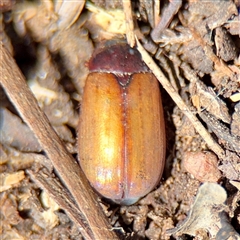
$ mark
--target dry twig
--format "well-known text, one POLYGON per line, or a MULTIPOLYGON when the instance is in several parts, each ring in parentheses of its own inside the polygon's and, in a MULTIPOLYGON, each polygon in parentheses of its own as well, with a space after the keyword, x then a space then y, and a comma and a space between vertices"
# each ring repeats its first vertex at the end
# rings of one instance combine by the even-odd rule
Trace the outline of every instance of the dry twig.
POLYGON ((39 107, 36 100, 27 85, 23 75, 21 73, 13 58, 1 43, 0 47, 1 56, 2 56, 0 69, 1 77, 0 82, 12 102, 15 106, 22 118, 28 125, 37 137, 40 144, 51 161, 62 181, 73 196, 82 215, 81 227, 81 232, 85 239, 118 239, 115 233, 109 229, 112 228, 104 215, 93 191, 81 170, 69 152, 68 152, 56 133, 52 128, 46 116, 39 107))
POLYGON ((126 35, 128 44, 132 47, 135 45, 134 30, 134 26, 132 13, 131 2, 132 1, 128 0, 122 2, 124 10, 126 21, 126 35))

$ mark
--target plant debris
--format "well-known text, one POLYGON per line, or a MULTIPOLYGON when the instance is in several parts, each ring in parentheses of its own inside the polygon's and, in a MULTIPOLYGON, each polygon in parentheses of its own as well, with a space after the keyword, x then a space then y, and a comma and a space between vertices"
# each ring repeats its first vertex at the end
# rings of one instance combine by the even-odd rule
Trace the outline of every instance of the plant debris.
MULTIPOLYGON (((0 39, 4 46, 15 59, 39 105, 70 155, 75 159, 74 165, 77 169, 77 149, 76 149, 78 117, 85 81, 88 74, 88 61, 94 49, 105 39, 124 38, 133 46, 136 41, 144 59, 162 84, 162 92, 167 134, 167 147, 166 164, 163 177, 157 188, 132 206, 117 206, 99 197, 98 201, 111 226, 111 232, 125 239, 217 239, 240 239, 240 83, 240 4, 238 0, 202 1, 164 1, 110 1, 106 0, 86 1, 77 1, 71 4, 66 0, 61 1, 25 0, 20 1, 6 0, 0 3, 0 39)), ((3 88, 1 73, 0 82, 0 220, 0 239, 87 239, 91 226, 86 227, 82 213, 66 183, 47 156, 48 151, 55 146, 50 140, 48 150, 42 147, 28 125, 23 122, 21 112, 7 96, 7 90, 3 88)), ((31 105, 24 111, 26 115, 34 110, 31 105)), ((13 88, 13 94, 20 95, 13 88)), ((56 160, 57 165, 65 165, 56 160)))
POLYGON ((179 235, 184 233, 189 235, 196 236, 197 232, 202 229, 209 232, 211 237, 215 237, 217 240, 224 239, 230 239, 230 237, 240 238, 240 236, 234 229, 231 225, 227 218, 226 214, 224 211, 224 203, 227 198, 226 192, 222 187, 215 183, 204 183, 199 189, 194 203, 193 204, 187 218, 186 217, 185 221, 175 228, 167 231, 170 234, 175 234, 179 235))

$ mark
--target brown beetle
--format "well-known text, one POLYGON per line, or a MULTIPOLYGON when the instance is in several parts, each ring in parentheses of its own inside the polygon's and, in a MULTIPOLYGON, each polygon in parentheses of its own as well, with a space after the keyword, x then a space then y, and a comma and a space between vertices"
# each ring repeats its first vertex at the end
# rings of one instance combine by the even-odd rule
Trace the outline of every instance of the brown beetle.
POLYGON ((90 73, 87 78, 84 91, 81 107, 78 135, 79 159, 81 167, 93 187, 103 196, 117 203, 129 205, 134 203, 153 189, 160 180, 164 166, 165 158, 165 127, 159 85, 157 80, 154 75, 150 73, 145 63, 141 60, 141 56, 137 50, 131 48, 125 43, 110 43, 96 50, 89 63, 89 67, 90 73))

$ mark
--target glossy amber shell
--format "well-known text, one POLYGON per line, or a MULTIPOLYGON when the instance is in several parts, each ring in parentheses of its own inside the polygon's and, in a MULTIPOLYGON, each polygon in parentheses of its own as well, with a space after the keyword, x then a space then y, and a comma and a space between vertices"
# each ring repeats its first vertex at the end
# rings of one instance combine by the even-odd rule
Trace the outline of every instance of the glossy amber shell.
POLYGON ((80 119, 78 133, 79 161, 82 169, 93 187, 103 196, 117 203, 130 205, 134 203, 153 189, 158 184, 161 177, 164 166, 165 158, 165 127, 159 85, 157 79, 150 73, 134 73, 129 76, 129 83, 123 86, 119 82, 118 76, 112 73, 100 72, 92 72, 88 76, 84 90, 84 94, 80 108, 80 119))

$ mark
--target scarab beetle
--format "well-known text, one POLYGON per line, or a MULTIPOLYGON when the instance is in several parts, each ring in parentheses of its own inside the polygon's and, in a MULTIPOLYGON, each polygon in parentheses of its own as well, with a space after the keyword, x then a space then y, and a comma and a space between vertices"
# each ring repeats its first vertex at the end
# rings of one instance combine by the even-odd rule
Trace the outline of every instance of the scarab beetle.
POLYGON ((125 43, 111 43, 106 44, 95 51, 88 64, 90 72, 85 83, 84 91, 80 109, 80 117, 78 133, 78 141, 79 159, 81 167, 94 189, 104 197, 110 199, 116 203, 128 205, 132 204, 148 193, 159 183, 164 166, 165 158, 165 126, 159 85, 157 80, 142 60, 140 55, 136 48, 131 48, 125 43))

